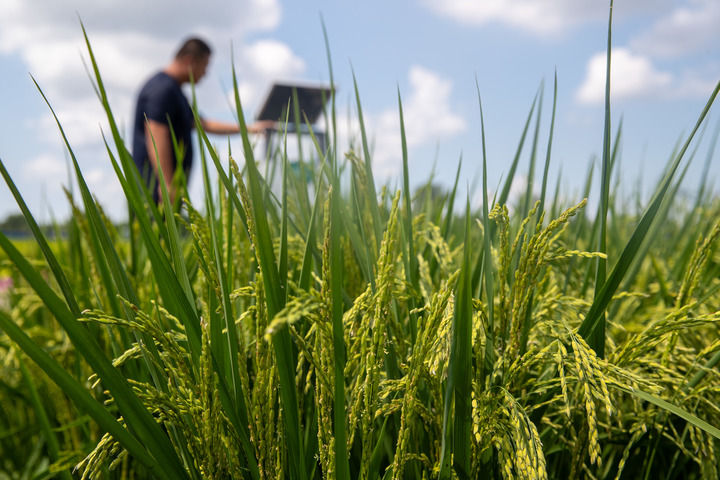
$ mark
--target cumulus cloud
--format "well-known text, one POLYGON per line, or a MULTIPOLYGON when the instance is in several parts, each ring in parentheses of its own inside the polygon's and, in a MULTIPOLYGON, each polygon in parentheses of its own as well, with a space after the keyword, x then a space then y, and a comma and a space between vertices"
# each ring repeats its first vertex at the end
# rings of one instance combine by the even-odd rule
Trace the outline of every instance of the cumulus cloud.
MULTIPOLYGON (((686 60, 695 53, 705 54, 715 51, 719 52, 717 26, 720 22, 720 3, 716 0, 685 0, 680 6, 670 9, 646 30, 630 40, 628 46, 613 49, 611 86, 613 98, 653 98, 672 99, 707 96, 717 81, 719 64, 711 62, 700 63, 695 60, 686 60), (669 58, 682 60, 664 68, 660 66, 669 58)), ((585 80, 576 93, 576 99, 581 103, 589 104, 602 103, 604 99, 605 67, 605 53, 598 53, 588 61, 585 80)))
MULTIPOLYGON (((460 133, 466 129, 466 121, 451 109, 450 98, 452 91, 451 81, 421 66, 412 66, 409 72, 410 93, 403 97, 403 108, 407 146, 411 148, 434 143, 441 139, 448 138, 460 133)), ((380 112, 368 114, 366 120, 367 126, 372 135, 373 149, 373 168, 375 176, 385 179, 398 175, 402 168, 402 158, 399 113, 397 108, 391 108, 380 112)), ((350 125, 351 129, 355 130, 357 125, 350 125)))
POLYGON ((23 168, 24 176, 39 182, 51 180, 56 180, 59 178, 65 178, 67 170, 65 162, 60 158, 50 153, 44 153, 32 159, 25 164, 23 168))
MULTIPOLYGON (((636 54, 625 48, 616 48, 612 50, 611 87, 611 92, 614 99, 656 96, 667 96, 669 89, 674 81, 674 77, 671 73, 659 70, 649 58, 636 54)), ((580 103, 589 104, 603 103, 604 99, 606 74, 606 53, 601 52, 594 55, 587 64, 585 80, 576 93, 576 98, 580 103)))
MULTIPOLYGON (((286 44, 273 40, 262 40, 243 46, 237 56, 240 60, 242 76, 238 86, 243 108, 248 111, 256 109, 269 91, 271 84, 276 81, 291 81, 298 78, 306 69, 305 62, 294 54, 286 44)), ((230 90, 227 94, 230 104, 234 106, 234 91, 230 90)))
POLYGON ((106 0, 99 2, 88 0, 75 0, 60 2, 53 0, 36 0, 29 2, 22 0, 4 0, 0 5, 0 21, 3 27, 0 31, 0 51, 14 50, 39 40, 50 40, 77 34, 79 15, 88 27, 108 33, 145 32, 157 38, 177 40, 178 36, 192 32, 225 39, 254 31, 263 31, 275 28, 279 23, 281 10, 277 0, 243 0, 232 3, 220 0, 209 0, 204 2, 176 1, 106 0))
POLYGON ((720 25, 720 3, 716 0, 690 0, 688 4, 677 8, 661 18, 655 25, 632 41, 631 45, 634 49, 650 55, 668 57, 674 57, 689 54, 706 47, 718 50, 718 25, 720 25))
MULTIPOLYGON (((492 23, 497 23, 520 29, 536 35, 556 35, 568 29, 590 21, 598 21, 606 19, 608 14, 608 3, 594 0, 448 0, 439 1, 423 0, 429 9, 463 24, 477 26, 492 23)), ((668 2, 664 0, 636 0, 624 6, 620 13, 623 15, 660 7, 668 2)))

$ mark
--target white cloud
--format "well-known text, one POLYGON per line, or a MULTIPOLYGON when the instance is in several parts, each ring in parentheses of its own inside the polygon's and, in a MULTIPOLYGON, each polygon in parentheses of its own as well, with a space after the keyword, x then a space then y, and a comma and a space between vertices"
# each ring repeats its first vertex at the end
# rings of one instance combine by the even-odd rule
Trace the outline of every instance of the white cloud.
POLYGON ((685 55, 706 47, 717 50, 719 37, 718 32, 718 25, 720 25, 720 3, 716 0, 690 0, 687 5, 672 10, 668 15, 664 16, 648 31, 636 38, 631 44, 634 49, 650 55, 672 57, 685 55))
MULTIPOLYGON (((626 48, 614 48, 612 52, 611 63, 611 97, 615 99, 655 96, 667 96, 670 87, 674 81, 674 77, 671 73, 658 70, 653 64, 649 58, 635 54, 626 48)), ((588 62, 585 80, 576 93, 576 98, 580 103, 589 104, 601 103, 604 101, 606 73, 606 53, 602 52, 593 56, 588 62)))
POLYGON ((35 181, 40 182, 51 180, 56 180, 59 178, 66 179, 67 168, 64 160, 53 154, 46 153, 38 156, 32 159, 24 165, 23 172, 26 177, 35 181))
POLYGON ((412 91, 407 104, 404 106, 407 130, 407 140, 409 145, 416 145, 421 143, 429 137, 446 137, 461 132, 465 127, 465 120, 450 110, 449 100, 452 89, 452 82, 423 67, 413 66, 408 74, 412 91))
MULTIPOLYGON (((452 91, 452 82, 423 67, 414 66, 409 70, 410 92, 408 96, 403 96, 403 108, 406 138, 408 149, 434 143, 441 139, 451 137, 463 131, 466 127, 466 122, 462 117, 452 111, 450 105, 450 95, 452 91)), ((396 106, 375 114, 369 113, 365 119, 373 142, 373 168, 375 176, 385 179, 399 174, 402 168, 402 157, 399 113, 396 106)), ((355 131, 356 125, 350 125, 350 131, 355 131)), ((339 122, 341 127, 346 122, 339 122)))
MULTIPOLYGON (((243 109, 247 112, 254 111, 264 99, 269 90, 272 82, 297 79, 306 69, 305 63, 301 58, 297 57, 287 45, 273 40, 262 40, 247 45, 242 48, 237 56, 238 62, 238 71, 242 73, 242 77, 239 81, 238 87, 243 109)), ((234 108, 234 92, 231 88, 226 95, 229 102, 234 108)))
POLYGON ((305 67, 304 62, 293 54, 292 50, 286 45, 280 42, 271 40, 262 40, 248 46, 245 50, 245 57, 247 62, 253 69, 256 74, 270 78, 290 74, 297 74, 303 71, 305 67))
MULTIPOLYGON (((601 21, 608 18, 608 2, 593 0, 448 0, 439 1, 424 0, 427 7, 462 24, 479 26, 491 23, 497 23, 520 29, 538 35, 556 35, 568 29, 590 21, 601 21)), ((621 16, 660 7, 668 2, 664 0, 635 0, 624 5, 619 12, 616 3, 614 17, 619 13, 621 16)))
POLYGON ((205 36, 224 39, 254 31, 264 31, 275 28, 279 23, 281 12, 278 0, 239 0, 230 6, 227 1, 211 0, 203 2, 178 1, 106 0, 99 2, 91 0, 73 0, 60 2, 53 0, 4 0, 0 4, 0 51, 16 50, 27 44, 75 35, 79 28, 78 15, 90 30, 122 34, 126 32, 145 32, 156 38, 169 38, 175 40, 190 33, 204 34, 205 36))

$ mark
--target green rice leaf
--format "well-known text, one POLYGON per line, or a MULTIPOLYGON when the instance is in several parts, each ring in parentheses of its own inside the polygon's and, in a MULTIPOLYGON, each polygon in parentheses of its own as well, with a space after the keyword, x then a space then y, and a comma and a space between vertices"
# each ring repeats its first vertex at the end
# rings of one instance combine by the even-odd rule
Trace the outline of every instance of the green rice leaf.
MULTIPOLYGON (((85 327, 74 316, 65 304, 50 288, 44 281, 41 276, 12 244, 4 234, 0 233, 0 246, 8 256, 65 330, 76 349, 87 361, 103 382, 104 386, 111 392, 129 428, 147 448, 149 452, 170 477, 163 476, 163 478, 187 478, 187 474, 179 460, 167 436, 135 395, 123 375, 115 369, 85 327)), ((45 360, 32 350, 32 346, 25 345, 23 349, 34 361, 45 360)), ((6 323, 4 330, 14 331, 12 326, 6 323)), ((26 341, 21 336, 15 336, 22 341, 26 341)))
POLYGON ((646 401, 655 405, 670 413, 675 415, 685 420, 691 424, 718 439, 720 439, 720 430, 687 411, 656 396, 637 389, 619 387, 623 390, 633 395, 642 400, 646 401))
MULTIPOLYGON (((22 329, 4 312, 0 310, 0 328, 55 382, 73 401, 79 409, 94 419, 102 429, 113 435, 114 439, 123 445, 134 458, 146 466, 159 478, 169 479, 176 478, 186 478, 184 472, 175 470, 172 465, 163 464, 151 456, 140 441, 130 432, 126 429, 107 411, 103 405, 95 399, 50 356, 32 341, 22 329), (173 471, 179 473, 179 477, 173 477, 173 471)), ((0 236, 0 242, 5 237, 0 236)))
MULTIPOLYGON (((233 82, 235 101, 247 168, 249 192, 256 236, 255 245, 260 269, 262 273, 269 322, 283 308, 285 295, 282 289, 269 226, 266 214, 264 191, 250 142, 239 95, 236 73, 233 65, 233 82)), ((305 459, 299 415, 299 410, 295 385, 295 362, 293 358, 293 345, 287 325, 283 323, 272 337, 280 380, 280 395, 283 406, 283 415, 289 452, 290 478, 303 480, 308 477, 304 463, 305 459)))
MULTIPOLYGON (((606 68, 605 103, 602 168, 602 174, 600 196, 600 203, 598 212, 599 224, 599 237, 597 251, 607 254, 607 222, 610 182, 612 165, 610 155, 611 128, 610 105, 611 63, 612 39, 612 22, 613 0, 611 0, 608 27, 606 68)), ((596 352, 600 358, 604 358, 605 346, 605 315, 604 311, 599 313, 597 326, 586 340, 596 352)), ((607 258, 598 257, 596 263, 595 299, 597 299, 606 278, 607 258)))
MULTIPOLYGON (((30 393, 30 401, 37 416, 40 424, 42 433, 47 443, 51 461, 56 462, 59 460, 60 446, 57 436, 52 427, 46 410, 41 399, 34 381, 23 361, 22 356, 18 356, 18 361, 22 377, 26 384, 30 393)), ((63 480, 70 480, 73 478, 69 469, 64 469, 58 473, 63 480)), ((4 319, 0 317, 0 328, 4 329, 3 324, 7 327, 7 322, 12 320, 6 317, 4 319)))
POLYGON ((578 331, 581 335, 596 352, 603 349, 604 339, 599 337, 599 332, 604 332, 604 319, 603 314, 624 276, 638 252, 646 235, 650 228, 660 208, 666 193, 670 187, 674 175, 695 134, 704 120, 715 99, 720 91, 720 82, 718 82, 695 125, 680 151, 676 156, 663 182, 653 198, 625 247, 606 282, 602 285, 578 331), (595 340, 594 344, 591 340, 595 340))

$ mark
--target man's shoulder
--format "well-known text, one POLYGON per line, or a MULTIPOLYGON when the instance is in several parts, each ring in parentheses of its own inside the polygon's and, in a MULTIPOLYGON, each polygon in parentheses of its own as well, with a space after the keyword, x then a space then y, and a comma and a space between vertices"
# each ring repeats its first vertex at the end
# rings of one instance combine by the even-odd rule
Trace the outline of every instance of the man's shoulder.
POLYGON ((146 95, 155 96, 162 92, 175 91, 176 89, 176 82, 168 75, 164 72, 160 71, 150 77, 144 84, 140 91, 140 96, 146 95))

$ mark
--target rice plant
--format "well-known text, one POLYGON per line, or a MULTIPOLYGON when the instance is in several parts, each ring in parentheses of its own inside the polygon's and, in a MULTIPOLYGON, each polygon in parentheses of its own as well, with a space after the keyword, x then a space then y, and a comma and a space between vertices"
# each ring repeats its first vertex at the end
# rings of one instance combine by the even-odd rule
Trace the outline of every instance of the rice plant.
POLYGON ((1 161, 0 170, 34 234, 35 246, 23 251, 1 233, 2 271, 13 280, 0 308, 0 399, 0 471, 4 478, 335 479, 514 478, 718 478, 720 382, 718 216, 720 205, 703 184, 691 205, 683 206, 678 190, 691 146, 720 88, 718 84, 682 147, 672 156, 649 204, 639 213, 625 210, 609 185, 620 135, 612 143, 608 83, 600 212, 587 212, 586 194, 571 205, 546 194, 551 148, 547 150, 540 199, 532 198, 532 186, 510 211, 508 194, 533 118, 538 136, 542 96, 533 103, 522 130, 515 159, 500 195, 491 203, 483 157, 483 208, 456 213, 457 184, 438 201, 410 192, 402 100, 398 94, 404 186, 397 192, 375 185, 359 92, 355 86, 362 149, 345 151, 337 142, 334 105, 329 114, 331 140, 327 151, 316 144, 312 188, 290 166, 283 146, 265 160, 277 164, 283 191, 274 192, 261 172, 248 136, 235 78, 235 99, 244 145, 239 157, 216 148, 197 123, 205 197, 201 205, 155 205, 143 185, 117 126, 87 34, 94 84, 109 123, 107 151, 133 215, 126 235, 108 220, 88 188, 59 119, 55 118, 71 159, 79 194, 67 193, 73 211, 66 236, 48 242, 1 161))

